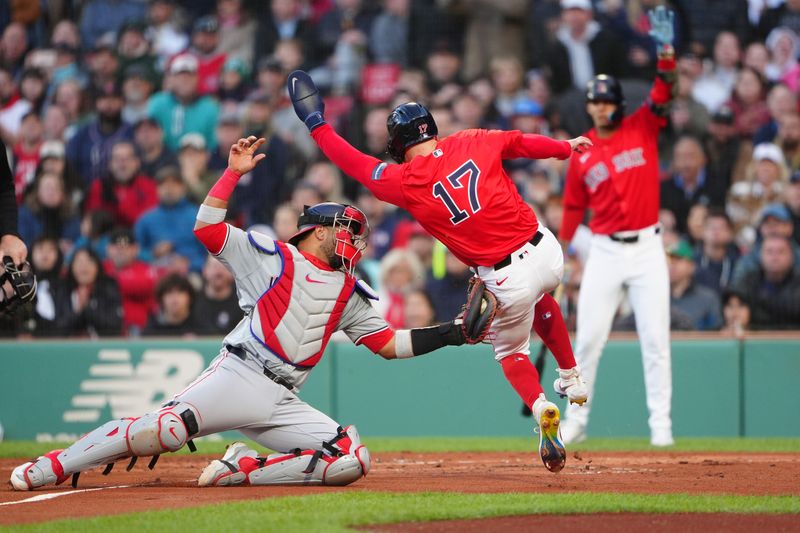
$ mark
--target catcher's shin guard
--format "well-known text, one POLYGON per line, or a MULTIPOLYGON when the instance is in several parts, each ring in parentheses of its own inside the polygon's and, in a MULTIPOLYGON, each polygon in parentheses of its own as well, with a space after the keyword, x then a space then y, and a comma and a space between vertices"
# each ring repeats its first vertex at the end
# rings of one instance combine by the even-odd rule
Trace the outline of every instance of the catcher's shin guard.
POLYGON ((138 418, 131 418, 110 421, 85 435, 67 449, 53 451, 34 461, 26 463, 13 470, 10 481, 15 490, 28 490, 50 484, 59 484, 74 474, 100 466, 106 466, 106 473, 110 472, 113 462, 133 456, 130 469, 137 456, 155 456, 150 464, 152 469, 158 454, 176 451, 185 445, 190 437, 198 431, 194 413, 189 409, 178 404, 138 418))
POLYGON ((342 486, 355 482, 369 472, 370 458, 367 448, 362 445, 356 428, 352 425, 340 430, 335 438, 322 444, 322 450, 303 450, 297 449, 289 453, 278 453, 263 457, 256 457, 255 451, 249 449, 242 443, 235 443, 230 446, 221 460, 214 460, 205 468, 198 481, 199 486, 214 486, 246 484, 257 485, 279 485, 292 484, 342 486))

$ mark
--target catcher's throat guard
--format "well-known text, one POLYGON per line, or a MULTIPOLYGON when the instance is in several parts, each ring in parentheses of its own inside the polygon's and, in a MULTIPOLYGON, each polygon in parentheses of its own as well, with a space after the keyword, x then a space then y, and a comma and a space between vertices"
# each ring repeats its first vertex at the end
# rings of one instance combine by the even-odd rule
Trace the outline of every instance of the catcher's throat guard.
POLYGON ((0 316, 10 316, 22 305, 33 300, 36 294, 37 286, 37 281, 31 266, 27 261, 17 266, 9 256, 3 258, 3 270, 0 274, 0 316))

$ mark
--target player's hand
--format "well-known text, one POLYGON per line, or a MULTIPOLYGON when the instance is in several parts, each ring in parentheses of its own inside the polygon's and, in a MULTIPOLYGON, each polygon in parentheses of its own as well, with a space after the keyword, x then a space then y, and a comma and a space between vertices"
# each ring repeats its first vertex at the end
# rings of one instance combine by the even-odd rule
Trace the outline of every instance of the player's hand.
POLYGON ((318 90, 311 77, 305 72, 301 70, 296 70, 289 74, 287 81, 287 89, 295 111, 297 115, 305 124, 310 131, 324 124, 324 102, 318 90))
POLYGON ((266 142, 264 138, 256 138, 254 135, 247 138, 240 138, 238 142, 231 146, 228 162, 228 167, 239 175, 243 175, 249 172, 262 160, 267 156, 263 154, 254 155, 257 150, 266 142))
POLYGON ((570 145, 573 152, 582 153, 589 149, 593 144, 590 139, 582 136, 572 139, 570 139, 567 141, 570 145))
POLYGON ((659 47, 667 45, 672 45, 674 38, 674 12, 661 5, 648 12, 648 16, 651 28, 649 34, 659 47))
POLYGON ((19 266, 26 261, 28 252, 26 245, 20 238, 15 235, 7 234, 0 239, 0 258, 8 256, 11 257, 15 265, 19 266))

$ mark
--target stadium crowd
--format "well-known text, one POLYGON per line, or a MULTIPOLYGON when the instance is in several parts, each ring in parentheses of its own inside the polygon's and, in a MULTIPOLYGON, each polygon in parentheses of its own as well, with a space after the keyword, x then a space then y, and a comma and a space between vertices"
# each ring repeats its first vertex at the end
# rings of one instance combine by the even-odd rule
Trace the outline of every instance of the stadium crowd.
MULTIPOLYGON (((15 336, 212 335, 227 332, 241 317, 231 274, 196 241, 191 231, 199 203, 227 164, 228 147, 248 134, 266 137, 266 162, 241 179, 228 210, 232 224, 288 239, 303 205, 328 200, 357 204, 371 220, 370 246, 360 274, 381 292, 380 309, 394 327, 419 327, 452 317, 461 306, 471 272, 404 213, 376 199, 322 158, 284 92, 286 75, 296 68, 307 69, 326 94, 326 119, 364 151, 388 161, 386 118, 393 106, 415 99, 430 107, 442 137, 465 128, 515 129, 566 139, 590 129, 584 105, 586 82, 602 72, 622 78, 629 112, 642 103, 655 74, 655 47, 648 36, 647 10, 663 3, 675 11, 679 73, 669 124, 660 137, 662 226, 669 257, 673 330, 718 330, 732 336, 756 329, 800 328, 800 0, 165 0, 0 0, 0 138, 7 147, 19 205, 19 230, 39 279, 38 300, 26 315, 3 325, 3 334, 15 336)), ((507 172, 546 226, 558 233, 565 161, 508 161, 507 172)), ((583 226, 568 253, 569 272, 562 304, 572 325, 589 229, 583 226)), ((633 328, 629 310, 622 308, 614 327, 633 328)))

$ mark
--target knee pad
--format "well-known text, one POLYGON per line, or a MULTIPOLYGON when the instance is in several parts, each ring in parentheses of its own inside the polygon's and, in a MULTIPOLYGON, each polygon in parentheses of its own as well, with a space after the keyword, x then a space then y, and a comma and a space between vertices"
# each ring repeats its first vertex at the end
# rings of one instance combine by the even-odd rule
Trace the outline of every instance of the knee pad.
POLYGON ((189 437, 189 433, 185 423, 182 418, 170 409, 148 414, 133 421, 127 429, 126 437, 129 450, 133 456, 148 456, 157 455, 168 451, 173 452, 178 450, 185 445, 189 437))

